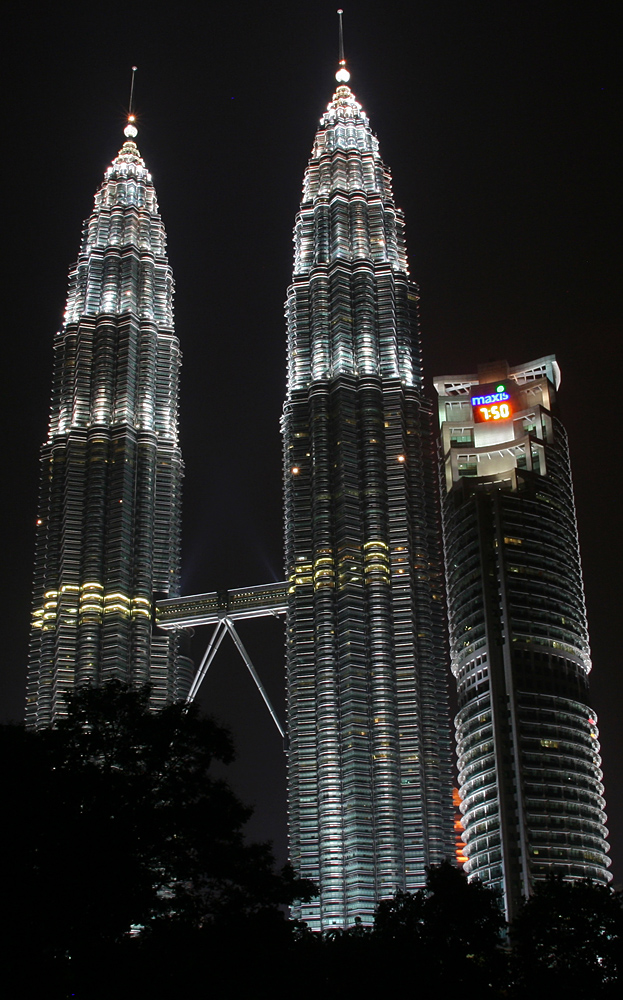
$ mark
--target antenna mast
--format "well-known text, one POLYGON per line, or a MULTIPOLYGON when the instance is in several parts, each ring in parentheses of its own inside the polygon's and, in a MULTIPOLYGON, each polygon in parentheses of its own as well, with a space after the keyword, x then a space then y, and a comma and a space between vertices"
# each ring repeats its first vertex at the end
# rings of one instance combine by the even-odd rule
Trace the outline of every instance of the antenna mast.
POLYGON ((133 98, 134 92, 135 74, 137 70, 137 66, 132 66, 131 84, 127 122, 124 132, 125 136, 129 139, 133 139, 138 135, 138 130, 136 126, 136 117, 133 112, 133 98))
POLYGON ((339 21, 339 67, 336 73, 336 79, 339 84, 346 84, 350 79, 350 74, 346 67, 346 62, 344 54, 343 33, 343 19, 342 21, 343 12, 342 8, 337 10, 339 21))
POLYGON ((128 112, 129 116, 132 116, 133 106, 133 99, 135 78, 135 74, 137 70, 137 66, 132 66, 131 85, 130 89, 129 110, 128 112))

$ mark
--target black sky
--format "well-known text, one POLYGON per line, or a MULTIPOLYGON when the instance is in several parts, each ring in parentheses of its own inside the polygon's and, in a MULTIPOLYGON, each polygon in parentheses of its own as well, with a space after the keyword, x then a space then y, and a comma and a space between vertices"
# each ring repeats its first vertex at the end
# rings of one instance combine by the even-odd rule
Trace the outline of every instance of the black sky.
MULTIPOLYGON (((176 325, 183 351, 181 426, 185 468, 183 593, 260 583, 282 578, 279 417, 285 389, 284 297, 292 267, 291 231, 317 122, 333 91, 337 43, 336 3, 91 3, 5 7, 3 207, 4 426, 3 447, 4 661, 0 675, 1 718, 22 717, 38 475, 38 450, 47 429, 53 334, 61 323, 69 265, 77 256, 81 230, 104 170, 121 146, 131 64, 138 65, 135 94, 140 126, 138 141, 157 188, 176 280, 176 325)), ((393 175, 397 204, 405 210, 412 275, 420 283, 426 376, 470 372, 482 361, 505 356, 513 365, 555 352, 562 368, 561 404, 570 439, 594 664, 592 700, 600 719, 615 881, 623 880, 623 845, 620 630, 623 587, 621 580, 620 337, 620 91, 616 72, 621 48, 617 3, 564 0, 421 0, 417 2, 345 0, 345 41, 353 88, 369 116, 393 175)), ((233 776, 241 797, 258 805, 251 833, 274 840, 280 860, 285 854, 285 762, 278 735, 240 661, 223 647, 200 696, 203 705, 232 727, 240 755, 233 776)), ((283 626, 263 619, 240 629, 266 685, 283 717, 283 626)), ((197 656, 209 636, 200 629, 197 656)))

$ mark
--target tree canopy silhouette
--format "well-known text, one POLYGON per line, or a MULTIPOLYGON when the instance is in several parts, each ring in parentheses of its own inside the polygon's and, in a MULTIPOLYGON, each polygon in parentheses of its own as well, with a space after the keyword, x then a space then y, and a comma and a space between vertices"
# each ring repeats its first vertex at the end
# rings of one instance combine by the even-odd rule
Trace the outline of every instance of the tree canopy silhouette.
POLYGON ((535 885, 533 895, 524 903, 511 928, 514 962, 514 978, 518 996, 530 995, 535 998, 563 996, 569 1000, 582 1000, 619 995, 619 978, 623 970, 623 893, 587 880, 565 881, 561 875, 554 874, 535 885))
POLYGON ((0 727, 3 801, 9 817, 2 875, 5 904, 13 928, 9 942, 15 963, 28 963, 28 956, 38 955, 48 971, 124 941, 168 932, 176 925, 187 934, 266 918, 272 925, 286 922, 283 905, 315 894, 312 884, 297 879, 289 868, 276 873, 270 845, 245 843, 244 826, 252 811, 242 805, 225 781, 214 776, 213 763, 233 760, 233 747, 229 734, 191 706, 173 705, 155 713, 147 711, 148 691, 132 691, 113 681, 102 688, 81 689, 68 698, 68 716, 52 728, 33 733, 14 726, 0 727))
POLYGON ((426 887, 415 893, 399 892, 391 899, 380 902, 376 911, 373 933, 384 953, 395 955, 394 965, 403 967, 406 960, 417 961, 428 983, 440 988, 468 988, 482 995, 495 995, 488 992, 497 988, 503 977, 505 962, 500 950, 502 930, 505 926, 499 894, 477 881, 469 882, 462 871, 448 861, 428 868, 426 887))
POLYGON ((623 906, 621 894, 589 882, 569 883, 556 875, 537 885, 511 928, 510 957, 498 895, 448 863, 429 868, 426 887, 413 894, 402 892, 378 904, 373 928, 355 920, 354 927, 318 934, 287 919, 284 907, 295 899, 310 899, 316 889, 289 870, 275 871, 269 845, 245 843, 244 826, 251 812, 214 771, 213 763, 233 760, 233 746, 228 733, 192 708, 176 704, 155 713, 147 711, 148 691, 131 691, 114 682, 98 689, 81 689, 68 698, 68 715, 53 728, 32 733, 17 726, 0 726, 0 793, 5 810, 1 881, 7 929, 4 935, 3 984, 12 979, 16 995, 40 992, 48 998, 167 997, 192 992, 199 980, 225 998, 295 989, 300 998, 395 992, 412 982, 415 968, 420 994, 442 997, 564 997, 575 1000, 614 996, 622 964, 623 906))

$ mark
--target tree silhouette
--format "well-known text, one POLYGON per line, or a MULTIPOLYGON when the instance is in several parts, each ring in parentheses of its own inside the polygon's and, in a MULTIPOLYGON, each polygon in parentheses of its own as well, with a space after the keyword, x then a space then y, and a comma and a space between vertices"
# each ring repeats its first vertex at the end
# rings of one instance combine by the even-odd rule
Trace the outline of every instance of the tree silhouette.
POLYGON ((592 1000, 597 997, 619 995, 618 979, 623 969, 623 895, 602 885, 585 880, 575 882, 565 881, 561 875, 551 875, 544 881, 536 884, 533 895, 526 901, 510 929, 513 947, 515 988, 517 996, 531 995, 536 998, 562 996, 567 1000, 592 1000))
POLYGON ((191 707, 173 705, 153 714, 147 710, 148 691, 133 692, 114 682, 97 689, 80 689, 68 699, 68 716, 51 729, 33 733, 11 726, 0 727, 0 750, 3 756, 1 794, 8 817, 2 881, 6 912, 11 914, 11 930, 5 939, 15 972, 22 975, 37 955, 39 973, 51 997, 55 980, 62 996, 70 969, 92 965, 99 954, 139 955, 143 940, 213 932, 248 924, 288 925, 282 907, 297 898, 310 898, 315 889, 287 869, 275 873, 269 845, 244 843, 244 825, 252 811, 241 804, 224 780, 214 777, 212 762, 233 760, 233 748, 229 734, 191 707))
MULTIPOLYGON (((422 975, 429 986, 448 991, 460 987, 483 996, 496 995, 504 979, 506 962, 501 947, 501 932, 505 925, 500 904, 499 894, 476 881, 469 882, 463 872, 447 861, 428 869, 426 888, 415 893, 398 892, 392 899, 380 902, 375 915, 374 936, 385 955, 391 953, 394 968, 407 972, 407 963, 417 962, 422 975)), ((399 971, 396 978, 400 981, 401 975, 399 971)))
POLYGON ((244 842, 244 825, 250 814, 225 782, 213 775, 213 762, 230 762, 234 752, 229 734, 192 708, 176 705, 151 714, 147 709, 148 694, 113 683, 99 689, 83 689, 70 696, 67 717, 51 729, 33 733, 16 726, 0 726, 0 790, 5 814, 1 880, 5 917, 3 985, 12 980, 13 996, 38 992, 50 998, 73 996, 91 999, 148 996, 153 1000, 191 993, 200 980, 224 998, 295 989, 299 997, 390 994, 417 980, 421 995, 584 999, 614 996, 622 966, 623 906, 621 894, 589 882, 569 883, 556 875, 537 885, 512 926, 510 975, 501 936, 504 926, 498 895, 447 863, 429 869, 426 887, 415 893, 400 892, 378 905, 372 929, 355 920, 354 927, 321 935, 286 919, 285 906, 297 898, 310 899, 316 889, 287 869, 275 873, 269 846, 244 842))

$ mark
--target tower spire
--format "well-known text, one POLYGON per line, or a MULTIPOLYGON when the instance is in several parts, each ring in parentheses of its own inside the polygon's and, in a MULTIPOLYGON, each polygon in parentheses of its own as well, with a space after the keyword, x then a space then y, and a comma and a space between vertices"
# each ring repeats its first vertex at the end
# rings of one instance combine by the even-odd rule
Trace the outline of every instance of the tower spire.
POLYGON ((127 124, 124 130, 125 136, 129 139, 134 139, 138 134, 138 130, 136 126, 136 117, 133 112, 133 99, 135 78, 135 74, 137 70, 137 66, 132 66, 131 71, 132 72, 131 79, 130 95, 128 113, 127 124))
POLYGON ((345 84, 350 80, 350 74, 346 67, 346 62, 344 54, 343 31, 343 10, 338 8, 337 12, 339 20, 339 67, 336 73, 336 79, 338 83, 345 84))

